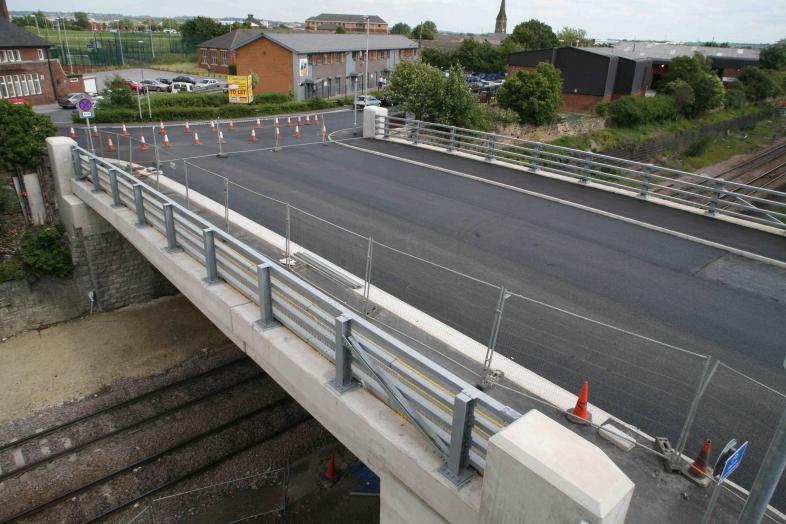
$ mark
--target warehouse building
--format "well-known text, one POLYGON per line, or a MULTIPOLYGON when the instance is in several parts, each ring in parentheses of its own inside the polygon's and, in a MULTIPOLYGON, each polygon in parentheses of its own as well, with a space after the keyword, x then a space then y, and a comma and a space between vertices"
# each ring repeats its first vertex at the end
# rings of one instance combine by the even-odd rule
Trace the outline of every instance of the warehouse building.
POLYGON ((327 14, 323 13, 305 20, 305 29, 309 31, 326 31, 335 33, 340 26, 347 33, 364 33, 368 32, 372 33, 389 34, 388 23, 378 16, 374 15, 368 16, 368 23, 366 15, 338 14, 327 14))
POLYGON ((57 97, 69 92, 84 92, 84 86, 80 77, 68 78, 63 70, 59 61, 50 57, 51 44, 46 40, 12 23, 7 19, 0 16, 0 99, 21 99, 31 105, 50 104, 56 102, 57 97))
POLYGON ((560 70, 563 78, 562 100, 564 109, 575 111, 592 111, 601 100, 612 100, 626 95, 643 96, 649 87, 652 80, 652 61, 648 59, 637 59, 615 56, 585 48, 563 47, 518 52, 508 55, 508 73, 518 70, 534 70, 539 63, 544 62, 550 63, 560 70))
POLYGON ((259 80, 255 92, 275 92, 287 94, 291 91, 297 101, 317 96, 325 98, 352 95, 363 90, 367 84, 370 89, 387 80, 394 67, 403 60, 417 58, 419 54, 418 44, 400 35, 372 34, 368 39, 368 57, 366 57, 367 38, 365 34, 334 34, 314 32, 271 32, 258 29, 240 29, 204 42, 198 46, 198 58, 201 67, 217 71, 228 70, 229 64, 234 64, 238 75, 255 74, 259 80), (366 77, 366 58, 368 62, 366 77))

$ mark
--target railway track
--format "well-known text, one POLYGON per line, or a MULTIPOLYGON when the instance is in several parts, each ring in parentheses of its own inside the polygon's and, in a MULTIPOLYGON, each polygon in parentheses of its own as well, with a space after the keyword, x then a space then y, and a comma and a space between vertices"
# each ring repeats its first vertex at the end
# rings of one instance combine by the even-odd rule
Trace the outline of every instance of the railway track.
POLYGON ((272 439, 311 417, 261 372, 251 360, 243 357, 34 433, 0 444, 0 486, 0 523, 35 521, 93 522, 119 511, 151 494, 198 474, 245 450, 272 439))

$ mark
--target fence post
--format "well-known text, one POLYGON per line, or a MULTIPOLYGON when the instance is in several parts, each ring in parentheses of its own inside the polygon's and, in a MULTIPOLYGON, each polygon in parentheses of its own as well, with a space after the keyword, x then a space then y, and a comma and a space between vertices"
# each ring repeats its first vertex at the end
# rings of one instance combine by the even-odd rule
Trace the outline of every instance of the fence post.
POLYGON ((257 324, 265 330, 275 326, 276 322, 273 315, 272 302, 272 291, 270 273, 271 265, 266 262, 261 264, 257 265, 257 273, 260 313, 261 317, 257 324))
POLYGON ((505 287, 501 286, 492 326, 490 337, 485 358, 482 376, 481 387, 487 387, 493 384, 490 380, 491 370, 491 366, 499 332, 501 326, 501 322, 505 300, 509 297, 505 287))
POLYGON ((718 204, 719 204, 721 196, 723 192, 724 185, 722 179, 715 182, 713 189, 713 197, 710 202, 709 207, 708 214, 714 216, 716 213, 718 204))
POLYGON ((487 160, 490 161, 494 160, 495 156, 496 136, 492 134, 490 138, 487 139, 488 143, 487 156, 487 160))
POLYGON ((474 409, 477 398, 468 391, 460 391, 454 398, 450 443, 446 465, 441 470, 443 474, 457 486, 459 486, 468 480, 473 474, 469 466, 469 452, 471 448, 471 435, 474 424, 474 409))
POLYGON ((351 335, 351 320, 342 315, 335 319, 335 378, 330 382, 331 386, 341 394, 357 386, 357 382, 353 382, 351 374, 351 369, 352 357, 350 348, 345 344, 344 339, 351 335))
POLYGON ((110 185, 113 203, 112 206, 116 208, 123 206, 120 197, 117 175, 117 170, 114 168, 110 168, 109 173, 110 185))
POLYGON ((641 196, 646 198, 649 192, 651 175, 653 166, 652 164, 647 164, 644 168, 643 179, 639 194, 641 196))
POLYGON ((218 280, 215 247, 214 230, 211 228, 207 228, 203 230, 204 247, 205 253, 206 275, 205 282, 209 284, 215 283, 218 280))
POLYGON ((535 145, 534 171, 534 172, 538 172, 537 171, 540 167, 541 147, 541 144, 539 143, 535 145))
POLYGON ((584 165, 582 174, 581 178, 581 182, 585 184, 587 183, 590 177, 590 173, 592 157, 592 152, 586 152, 584 160, 584 165))
POLYGON ((134 184, 133 187, 134 194, 135 206, 137 217, 137 227, 141 227, 145 226, 145 215, 143 199, 142 186, 141 184, 134 184))
POLYGON ((690 430, 692 426, 700 401, 708 386, 710 381, 718 367, 719 361, 715 360, 711 357, 707 357, 704 368, 687 416, 682 428, 676 447, 676 459, 680 458, 684 450, 690 430))
POLYGON ((101 192, 101 188, 96 159, 91 157, 89 160, 90 174, 93 185, 92 193, 101 192))
POLYGON ((167 242, 167 251, 177 251, 177 245, 174 218, 174 207, 172 203, 164 203, 163 208, 165 225, 167 242))
POLYGON ((416 125, 414 137, 414 143, 416 144, 420 144, 420 121, 416 121, 416 125))
POLYGON ((767 451, 752 485, 749 497, 743 509, 739 520, 739 524, 758 524, 764 517, 767 507, 782 476, 786 465, 786 410, 785 410, 774 433, 767 451))
POLYGON ((373 237, 369 236, 368 240, 367 255, 365 272, 364 285, 363 314, 367 315, 369 314, 368 305, 370 290, 370 281, 373 259, 373 237))
POLYGON ((455 147, 456 141, 455 143, 456 133, 456 128, 452 125, 450 132, 450 139, 448 149, 448 151, 452 152, 455 151, 455 147))

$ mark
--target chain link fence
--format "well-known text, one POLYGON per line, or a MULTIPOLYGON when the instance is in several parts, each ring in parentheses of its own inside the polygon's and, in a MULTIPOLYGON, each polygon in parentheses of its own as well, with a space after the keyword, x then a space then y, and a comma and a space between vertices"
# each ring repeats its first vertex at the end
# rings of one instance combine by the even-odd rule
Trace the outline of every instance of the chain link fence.
POLYGON ((194 57, 196 50, 185 45, 179 35, 145 32, 85 32, 67 31, 67 40, 62 31, 59 37, 56 33, 48 37, 54 44, 50 51, 52 58, 59 59, 64 68, 69 69, 72 65, 75 70, 83 71, 132 65, 142 65, 154 62, 164 62, 194 57))

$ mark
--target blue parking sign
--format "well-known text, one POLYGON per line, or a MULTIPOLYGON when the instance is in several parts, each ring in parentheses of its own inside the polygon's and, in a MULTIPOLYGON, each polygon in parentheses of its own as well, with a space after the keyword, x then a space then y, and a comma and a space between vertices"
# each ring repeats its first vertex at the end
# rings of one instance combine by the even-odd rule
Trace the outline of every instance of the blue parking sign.
POLYGON ((727 459, 719 478, 719 483, 724 482, 738 467, 742 461, 744 455, 748 445, 747 440, 727 459))

